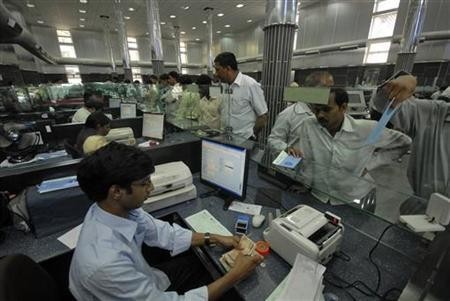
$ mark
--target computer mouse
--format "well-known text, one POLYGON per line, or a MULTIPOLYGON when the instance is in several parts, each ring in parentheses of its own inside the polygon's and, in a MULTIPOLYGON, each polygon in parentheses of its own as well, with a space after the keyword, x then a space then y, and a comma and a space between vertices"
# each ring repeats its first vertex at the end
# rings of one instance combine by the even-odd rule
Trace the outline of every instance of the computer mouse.
POLYGON ((253 227, 258 228, 262 225, 265 219, 265 216, 263 215, 254 215, 252 219, 252 225, 253 227))

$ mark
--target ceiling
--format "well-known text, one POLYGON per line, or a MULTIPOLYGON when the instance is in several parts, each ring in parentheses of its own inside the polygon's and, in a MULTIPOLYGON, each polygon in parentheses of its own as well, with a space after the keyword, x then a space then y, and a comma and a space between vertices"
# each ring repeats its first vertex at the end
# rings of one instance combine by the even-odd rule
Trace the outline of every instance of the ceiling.
MULTIPOLYGON (((186 33, 181 35, 181 40, 192 41, 196 40, 205 41, 207 36, 207 26, 201 22, 207 19, 207 14, 202 10, 206 7, 212 7, 214 11, 213 24, 214 35, 218 37, 229 33, 242 31, 256 23, 264 20, 266 0, 159 0, 160 12, 160 20, 166 24, 161 25, 163 37, 171 37, 173 33, 173 25, 179 25, 181 31, 186 33), (238 4, 245 4, 242 8, 235 7, 238 4), (218 18, 219 12, 225 15, 218 18), (170 15, 176 15, 173 20, 170 15), (232 27, 226 28, 227 23, 232 27)), ((87 0, 49 0, 4 0, 8 7, 16 7, 22 14, 29 25, 48 26, 63 29, 94 30, 102 31, 99 15, 109 15, 112 31, 116 28, 113 15, 113 0, 89 0, 85 3, 80 3, 87 0), (80 14, 79 9, 87 11, 80 14), (35 5, 29 8, 27 4, 35 5), (37 22, 44 21, 43 25, 37 22), (81 22, 81 18, 86 19, 81 22)), ((131 17, 125 21, 127 28, 128 36, 145 36, 148 32, 146 17, 146 0, 121 0, 121 6, 124 16, 131 17)))

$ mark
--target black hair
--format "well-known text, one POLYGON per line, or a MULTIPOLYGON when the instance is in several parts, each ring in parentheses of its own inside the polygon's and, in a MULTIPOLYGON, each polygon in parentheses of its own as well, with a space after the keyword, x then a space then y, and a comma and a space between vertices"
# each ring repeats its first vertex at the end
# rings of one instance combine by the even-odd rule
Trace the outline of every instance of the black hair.
POLYGON ((138 80, 134 80, 134 82, 132 83, 136 84, 140 84, 140 81, 138 80))
POLYGON ((199 88, 199 93, 201 97, 207 97, 208 99, 210 98, 209 89, 210 85, 211 87, 212 82, 211 78, 206 74, 202 74, 197 78, 196 83, 199 88))
POLYGON ((349 98, 348 94, 345 89, 339 88, 331 88, 330 93, 333 93, 335 96, 335 102, 339 107, 343 105, 344 103, 348 103, 349 102, 349 98))
POLYGON ((232 69, 237 71, 238 69, 237 62, 236 58, 234 54, 230 52, 222 52, 215 57, 214 62, 219 64, 220 66, 225 67, 229 66, 232 69))
POLYGON ((103 107, 103 103, 100 102, 93 99, 94 97, 95 96, 101 98, 103 97, 103 93, 100 91, 93 91, 89 92, 85 92, 83 96, 84 99, 84 103, 85 107, 90 108, 94 108, 97 110, 102 108, 103 107))
POLYGON ((190 76, 186 75, 181 75, 178 80, 178 82, 182 85, 189 85, 193 83, 193 82, 190 76))
POLYGON ((131 193, 131 182, 142 179, 154 172, 155 168, 152 160, 149 154, 135 147, 112 142, 101 148, 81 161, 77 169, 77 178, 80 187, 87 196, 92 200, 99 202, 105 200, 108 195, 108 191, 112 185, 117 185, 127 190, 128 193, 131 193))
POLYGON ((305 81, 304 86, 309 87, 315 87, 322 86, 323 80, 323 79, 330 78, 330 77, 333 78, 333 76, 327 71, 314 71, 306 77, 305 81))
POLYGON ((148 77, 151 79, 158 80, 158 76, 157 76, 153 74, 148 77))
POLYGON ((111 121, 103 112, 97 111, 88 116, 87 120, 86 118, 85 127, 88 128, 97 129, 97 126, 104 126, 111 123, 109 122, 111 121))
POLYGON ((161 74, 159 78, 161 80, 168 80, 169 79, 169 75, 165 73, 163 74, 161 74))
POLYGON ((179 74, 175 71, 170 71, 168 75, 173 78, 177 80, 178 82, 179 74))
POLYGON ((132 82, 128 79, 126 79, 125 78, 124 83, 130 84, 132 82))

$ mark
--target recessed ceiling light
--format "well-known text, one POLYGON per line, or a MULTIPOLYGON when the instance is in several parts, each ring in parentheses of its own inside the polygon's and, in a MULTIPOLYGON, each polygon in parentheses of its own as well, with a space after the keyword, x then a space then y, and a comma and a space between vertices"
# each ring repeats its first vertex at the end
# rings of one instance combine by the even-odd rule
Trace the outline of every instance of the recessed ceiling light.
POLYGON ((86 14, 86 10, 81 10, 80 8, 79 12, 84 14, 85 12, 86 14))
POLYGON ((201 22, 204 24, 207 24, 207 21, 205 20, 201 22))
POLYGON ((231 27, 232 26, 228 24, 226 25, 223 26, 227 28, 231 27))
POLYGON ((30 8, 34 8, 35 6, 35 4, 31 3, 27 3, 26 6, 30 8))
POLYGON ((246 21, 248 22, 246 23, 251 23, 253 21, 250 19, 246 21))
POLYGON ((218 13, 217 16, 220 17, 224 16, 224 14, 222 13, 218 13))
POLYGON ((165 25, 167 23, 165 22, 160 22, 161 25, 165 25))
POLYGON ((131 12, 136 10, 132 7, 130 7, 129 6, 128 11, 132 11, 131 12))
POLYGON ((220 31, 216 31, 217 34, 220 34, 222 32, 220 31))
POLYGON ((236 6, 237 8, 241 8, 245 6, 246 5, 239 3, 241 4, 237 4, 236 6))
POLYGON ((177 16, 173 15, 168 16, 172 19, 177 18, 175 17, 177 16))
POLYGON ((82 24, 78 25, 82 28, 84 28, 86 26, 82 24))
POLYGON ((87 3, 89 1, 87 0, 80 0, 80 3, 87 3))
POLYGON ((179 33, 183 35, 187 33, 183 31, 181 31, 181 32, 179 33))
POLYGON ((146 32, 145 35, 149 35, 149 32, 146 32))
POLYGON ((44 24, 44 21, 40 20, 37 20, 37 23, 40 24, 44 24))
POLYGON ((187 10, 191 7, 189 6, 188 6, 181 7, 185 10, 187 10))
POLYGON ((124 16, 124 19, 129 20, 131 18, 128 16, 124 16))
POLYGON ((196 29, 195 25, 193 28, 192 26, 192 30, 196 30, 196 29))
POLYGON ((200 39, 198 38, 194 39, 197 41, 200 41, 200 39))
POLYGON ((85 20, 85 18, 80 18, 80 21, 84 22, 85 20))

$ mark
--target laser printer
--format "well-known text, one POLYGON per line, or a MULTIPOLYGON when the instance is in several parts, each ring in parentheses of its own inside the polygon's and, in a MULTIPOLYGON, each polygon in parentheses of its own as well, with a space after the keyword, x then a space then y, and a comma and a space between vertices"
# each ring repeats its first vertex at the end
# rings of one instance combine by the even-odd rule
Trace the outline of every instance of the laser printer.
POLYGON ((291 265, 294 264, 297 253, 300 253, 322 264, 327 263, 331 258, 334 252, 338 250, 343 237, 344 228, 339 217, 329 212, 323 213, 313 208, 306 205, 298 205, 275 219, 270 223, 269 227, 264 230, 263 235, 266 241, 270 242, 270 247, 291 265))
POLYGON ((137 143, 136 142, 132 128, 128 127, 124 127, 120 128, 117 128, 111 129, 107 135, 106 136, 107 141, 111 142, 112 141, 128 145, 134 145, 137 143))
POLYGON ((150 212, 174 205, 189 200, 197 198, 197 191, 193 183, 192 173, 187 165, 181 161, 177 161, 164 164, 156 165, 155 168, 155 172, 151 175, 151 179, 154 189, 151 193, 149 198, 144 201, 144 209, 150 212))

